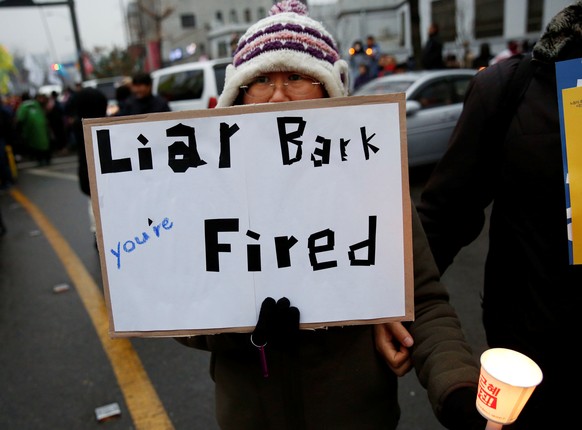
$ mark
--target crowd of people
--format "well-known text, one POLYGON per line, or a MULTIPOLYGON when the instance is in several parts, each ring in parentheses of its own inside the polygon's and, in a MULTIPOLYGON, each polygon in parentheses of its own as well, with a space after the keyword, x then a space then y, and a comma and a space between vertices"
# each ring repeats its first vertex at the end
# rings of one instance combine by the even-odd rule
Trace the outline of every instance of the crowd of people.
MULTIPOLYGON (((9 95, 0 97, 0 187, 9 188, 15 181, 6 149, 8 147, 11 155, 18 161, 35 161, 39 166, 50 165, 54 156, 72 154, 78 152, 84 154, 83 138, 80 119, 84 118, 108 115, 107 109, 102 111, 96 107, 92 109, 83 105, 84 94, 96 94, 78 83, 73 88, 67 87, 61 95, 53 90, 50 94, 38 93, 33 95, 28 90, 19 95, 9 95)), ((149 73, 139 72, 133 76, 132 82, 125 82, 116 89, 117 110, 115 115, 129 115, 142 113, 170 111, 167 100, 152 94, 152 81, 149 73)), ((97 90, 102 98, 108 102, 103 93, 97 90)))
MULTIPOLYGON (((33 96, 27 91, 18 96, 8 96, 0 98, 0 190, 7 190, 16 183, 16 161, 34 161, 40 166, 49 166, 54 156, 76 154, 79 161, 78 173, 80 189, 85 195, 90 196, 90 190, 82 123, 82 119, 107 117, 109 101, 103 92, 95 88, 84 87, 79 83, 73 88, 67 88, 62 95, 53 90, 50 95, 39 93, 33 96)), ((131 82, 124 82, 116 88, 117 111, 112 114, 118 116, 170 111, 170 107, 164 98, 152 94, 152 79, 149 73, 139 71, 133 75, 131 82)), ((96 230, 94 214, 89 200, 90 231, 95 234, 96 230)), ((0 236, 7 231, 0 213, 0 236)))
MULTIPOLYGON (((19 95, 3 96, 0 105, 2 116, 2 129, 0 139, 0 146, 9 146, 17 159, 35 160, 39 165, 49 165, 54 155, 75 153, 80 147, 74 132, 74 124, 78 116, 75 98, 82 88, 79 82, 74 88, 66 87, 62 95, 53 91, 50 95, 25 92, 19 95)), ((508 41, 507 48, 495 55, 491 51, 489 43, 483 42, 480 46, 478 55, 474 56, 467 45, 462 59, 451 53, 444 54, 438 24, 434 23, 429 27, 427 40, 422 51, 420 67, 416 67, 411 56, 404 62, 398 62, 396 56, 381 50, 373 35, 368 35, 363 43, 361 39, 355 41, 349 51, 349 67, 351 78, 349 91, 352 92, 372 79, 417 68, 428 69, 467 67, 482 69, 514 54, 531 52, 530 42, 525 40, 520 44, 514 40, 508 41)), ((134 76, 134 84, 123 84, 118 89, 118 111, 115 115, 125 115, 143 112, 155 112, 167 109, 159 99, 146 94, 148 86, 151 92, 151 79, 148 74, 140 72, 134 76), (146 92, 140 96, 139 91, 146 92)), ((7 188, 14 182, 4 150, 0 150, 0 187, 7 188)))
POLYGON ((468 42, 463 43, 462 55, 444 51, 444 45, 440 37, 440 31, 438 23, 433 23, 429 26, 427 38, 420 56, 420 64, 416 65, 412 55, 403 62, 399 62, 395 55, 381 50, 373 35, 367 35, 365 46, 360 39, 355 41, 349 51, 349 58, 350 72, 353 78, 350 90, 354 91, 366 83, 376 78, 410 70, 434 70, 452 68, 466 68, 483 69, 501 60, 520 53, 526 54, 530 52, 533 47, 530 41, 525 39, 520 43, 516 40, 509 40, 505 48, 496 54, 492 53, 490 42, 482 42, 479 46, 479 51, 476 56, 472 51, 468 42))
POLYGON ((53 91, 49 94, 40 93, 32 94, 27 91, 19 95, 3 96, 0 103, 2 117, 0 131, 0 142, 2 146, 0 161, 0 187, 7 188, 14 184, 15 180, 14 167, 9 164, 13 160, 26 160, 35 161, 39 166, 50 165, 54 156, 70 153, 76 149, 76 144, 73 139, 71 127, 76 114, 71 110, 70 101, 74 98, 75 90, 68 89, 63 95, 53 91), (10 156, 15 158, 10 160, 6 152, 8 146, 10 156))

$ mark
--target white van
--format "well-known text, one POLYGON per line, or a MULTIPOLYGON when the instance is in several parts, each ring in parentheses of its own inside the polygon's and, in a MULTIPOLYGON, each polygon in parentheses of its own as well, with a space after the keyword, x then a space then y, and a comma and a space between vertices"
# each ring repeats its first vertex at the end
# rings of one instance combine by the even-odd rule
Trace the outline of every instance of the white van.
POLYGON ((165 98, 168 102, 172 111, 213 108, 216 106, 218 98, 224 88, 225 70, 227 65, 232 63, 232 58, 219 59, 187 63, 163 68, 150 73, 153 81, 152 92, 165 98))

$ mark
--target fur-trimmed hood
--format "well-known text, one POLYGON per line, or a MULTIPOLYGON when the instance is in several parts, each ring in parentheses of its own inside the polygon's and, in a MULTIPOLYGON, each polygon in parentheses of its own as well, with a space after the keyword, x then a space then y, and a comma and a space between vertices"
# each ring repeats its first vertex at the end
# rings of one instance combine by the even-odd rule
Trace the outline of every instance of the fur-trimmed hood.
POLYGON ((582 0, 579 0, 571 5, 566 7, 551 19, 539 40, 535 45, 533 51, 533 58, 543 62, 553 62, 576 58, 582 56, 582 0))

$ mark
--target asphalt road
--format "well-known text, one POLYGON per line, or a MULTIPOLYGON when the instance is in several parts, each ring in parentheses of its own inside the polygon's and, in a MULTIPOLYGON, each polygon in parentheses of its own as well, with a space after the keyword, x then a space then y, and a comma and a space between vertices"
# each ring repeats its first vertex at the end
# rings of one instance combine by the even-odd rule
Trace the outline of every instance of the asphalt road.
MULTIPOLYGON (((213 385, 208 375, 209 354, 182 346, 172 339, 110 339, 107 332, 107 316, 104 312, 99 259, 89 227, 88 200, 78 188, 76 156, 57 158, 51 166, 40 168, 21 163, 17 185, 9 191, 0 193, 0 207, 8 230, 0 239, 0 430, 69 429, 218 429, 214 418, 213 385), (120 414, 105 422, 97 422, 95 409, 113 403, 119 406, 120 414)), ((450 289, 452 301, 460 315, 467 336, 474 348, 476 357, 486 348, 480 321, 480 295, 486 231, 481 238, 462 252, 444 279, 450 289)), ((414 374, 401 378, 400 397, 403 414, 398 430, 443 430, 433 416, 425 392, 419 385, 414 374)), ((429 169, 411 171, 411 189, 413 200, 417 198, 429 169)))

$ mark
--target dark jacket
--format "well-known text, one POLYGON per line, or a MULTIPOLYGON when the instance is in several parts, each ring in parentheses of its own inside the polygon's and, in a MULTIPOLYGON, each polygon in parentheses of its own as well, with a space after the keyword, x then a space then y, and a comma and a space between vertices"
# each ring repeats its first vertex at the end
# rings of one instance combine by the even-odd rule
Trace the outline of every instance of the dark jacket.
MULTIPOLYGON (((250 344, 250 334, 224 334, 177 338, 186 345, 212 351, 211 375, 216 384, 216 413, 221 429, 251 430, 260 429, 395 429, 400 415, 398 403, 397 378, 376 352, 372 325, 361 325, 312 330, 301 330, 298 348, 290 353, 282 353, 267 346, 267 361, 270 374, 267 379, 262 377, 258 350, 250 344)), ((413 349, 413 358, 419 379, 426 388, 436 415, 440 417, 445 396, 454 389, 464 386, 476 388, 479 369, 463 336, 456 313, 449 303, 446 289, 441 283, 417 214, 413 207, 412 227, 413 233, 415 321, 409 327, 416 343, 413 349)))
POLYGON ((74 108, 69 112, 74 116, 73 129, 74 137, 77 144, 79 186, 84 194, 90 195, 90 186, 87 162, 82 120, 85 118, 99 118, 106 117, 108 101, 106 97, 100 90, 93 88, 82 88, 75 96, 74 108))
POLYGON ((168 112, 171 110, 166 100, 160 96, 150 94, 148 96, 141 98, 137 98, 133 95, 129 97, 124 101, 123 106, 120 107, 119 116, 151 113, 164 112, 168 112))
POLYGON ((422 52, 421 57, 421 61, 423 69, 441 69, 445 67, 443 59, 443 45, 438 35, 435 34, 430 36, 425 45, 422 52))
POLYGON ((452 135, 449 148, 430 178, 422 195, 418 210, 441 274, 450 265, 460 249, 472 242, 482 231, 490 205, 489 249, 485 265, 483 304, 483 317, 489 346, 515 349, 532 358, 543 369, 544 381, 534 392, 517 422, 527 429, 568 428, 568 422, 577 422, 577 410, 564 395, 573 377, 580 382, 580 377, 564 360, 563 349, 579 336, 579 322, 577 313, 582 297, 582 266, 569 266, 565 190, 554 62, 582 56, 582 1, 565 15, 553 22, 535 47, 531 64, 535 71, 528 88, 513 117, 506 135, 498 135, 501 119, 497 116, 510 78, 518 63, 519 57, 507 59, 478 73, 468 89, 462 114, 452 135), (559 415, 548 412, 559 409, 559 415))

